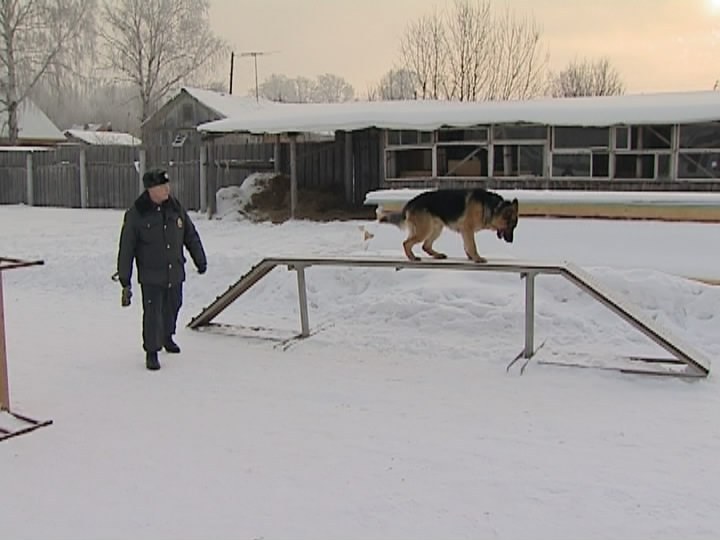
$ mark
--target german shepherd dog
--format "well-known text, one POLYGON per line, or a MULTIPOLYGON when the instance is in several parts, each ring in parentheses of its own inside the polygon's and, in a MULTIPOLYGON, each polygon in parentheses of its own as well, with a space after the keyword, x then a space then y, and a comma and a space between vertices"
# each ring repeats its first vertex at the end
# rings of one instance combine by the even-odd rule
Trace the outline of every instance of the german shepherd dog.
POLYGON ((477 189, 442 189, 424 192, 407 202, 401 212, 389 213, 379 217, 378 222, 389 223, 408 229, 408 237, 403 243, 404 252, 409 260, 416 261, 421 260, 412 251, 413 246, 422 242, 422 249, 433 258, 440 259, 447 258, 446 254, 435 251, 432 246, 434 241, 440 236, 444 226, 462 235, 465 253, 470 260, 480 263, 487 261, 477 253, 474 233, 486 229, 495 230, 499 239, 503 239, 509 243, 513 242, 514 231, 518 221, 518 201, 514 198, 511 203, 496 193, 479 188, 477 189))

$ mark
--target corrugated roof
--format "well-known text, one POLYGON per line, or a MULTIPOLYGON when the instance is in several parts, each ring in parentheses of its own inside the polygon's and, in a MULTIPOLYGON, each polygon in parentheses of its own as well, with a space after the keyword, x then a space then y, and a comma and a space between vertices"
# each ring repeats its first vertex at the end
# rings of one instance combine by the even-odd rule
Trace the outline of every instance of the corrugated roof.
MULTIPOLYGON (((66 137, 53 123, 42 110, 38 107, 29 99, 24 99, 18 108, 19 140, 28 140, 66 141, 66 137)), ((7 111, 0 111, 0 138, 7 138, 9 134, 8 127, 8 118, 7 111)))
POLYGON ((561 126, 596 126, 691 123, 720 120, 720 92, 698 91, 581 98, 544 98, 522 101, 469 102, 417 100, 374 102, 352 102, 328 104, 277 104, 259 111, 245 111, 241 114, 229 114, 228 118, 199 125, 198 131, 212 133, 243 132, 262 133, 311 132, 342 130, 356 130, 374 127, 387 129, 434 130, 444 126, 466 127, 476 125, 524 123, 561 126))

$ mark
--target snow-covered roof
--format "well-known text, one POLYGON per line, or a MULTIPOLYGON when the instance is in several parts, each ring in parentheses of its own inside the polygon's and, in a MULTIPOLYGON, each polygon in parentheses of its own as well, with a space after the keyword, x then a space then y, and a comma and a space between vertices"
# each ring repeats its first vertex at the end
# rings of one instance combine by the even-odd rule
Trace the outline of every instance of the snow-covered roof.
POLYGON ((215 133, 239 132, 264 133, 308 132, 363 129, 374 127, 387 129, 434 130, 444 126, 467 126, 493 124, 527 123, 560 126, 596 126, 691 123, 720 120, 720 91, 698 91, 598 97, 566 98, 541 98, 523 101, 464 102, 425 100, 408 100, 369 102, 352 102, 328 104, 277 104, 259 111, 244 111, 240 114, 228 114, 226 119, 201 124, 197 129, 202 132, 215 133))
MULTIPOLYGON (((42 110, 29 99, 25 99, 20 104, 18 108, 18 116, 19 138, 21 140, 65 141, 66 137, 53 123, 42 110)), ((9 135, 7 110, 0 110, 0 138, 7 138, 9 135)))
POLYGON ((104 131, 94 131, 73 129, 65 130, 65 135, 75 138, 92 145, 120 145, 135 146, 140 145, 142 141, 128 133, 104 131))
POLYGON ((265 110, 270 107, 278 105, 277 103, 264 99, 257 100, 253 97, 233 95, 227 93, 189 87, 183 87, 180 92, 184 91, 206 106, 212 109, 221 116, 228 118, 244 115, 250 112, 265 110))
POLYGON ((25 146, 0 146, 0 153, 15 152, 23 153, 34 152, 45 152, 53 150, 53 147, 43 146, 33 146, 27 145, 25 146))

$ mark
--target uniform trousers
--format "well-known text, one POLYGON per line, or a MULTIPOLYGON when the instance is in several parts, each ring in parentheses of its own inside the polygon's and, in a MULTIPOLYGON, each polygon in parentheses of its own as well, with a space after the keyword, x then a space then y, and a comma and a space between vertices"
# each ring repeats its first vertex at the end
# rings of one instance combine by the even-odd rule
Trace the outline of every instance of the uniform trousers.
POLYGON ((143 349, 147 352, 158 352, 176 332, 176 323, 179 311, 182 305, 183 298, 182 283, 177 283, 170 286, 146 285, 141 285, 143 301, 143 349))

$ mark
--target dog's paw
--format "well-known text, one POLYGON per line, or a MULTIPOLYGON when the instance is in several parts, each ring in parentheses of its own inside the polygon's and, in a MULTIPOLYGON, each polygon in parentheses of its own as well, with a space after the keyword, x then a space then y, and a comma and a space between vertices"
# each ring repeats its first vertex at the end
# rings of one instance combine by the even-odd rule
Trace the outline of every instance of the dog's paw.
POLYGON ((443 253, 437 253, 433 255, 433 258, 438 259, 447 259, 447 255, 443 253))
POLYGON ((483 257, 477 256, 479 257, 473 258, 473 260, 474 262, 479 263, 486 263, 487 261, 487 259, 483 257))

